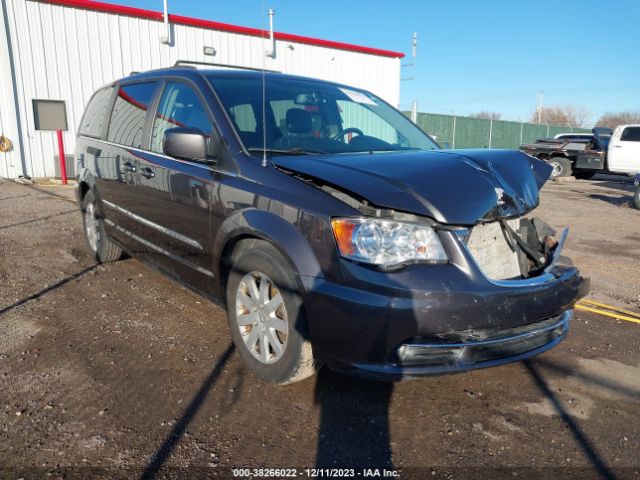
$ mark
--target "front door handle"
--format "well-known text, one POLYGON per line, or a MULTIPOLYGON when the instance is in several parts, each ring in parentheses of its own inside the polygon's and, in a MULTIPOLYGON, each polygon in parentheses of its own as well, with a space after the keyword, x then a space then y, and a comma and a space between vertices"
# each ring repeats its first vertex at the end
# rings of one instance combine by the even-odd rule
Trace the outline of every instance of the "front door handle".
POLYGON ((130 172, 130 173, 134 173, 136 172, 136 168, 132 163, 128 162, 126 162, 123 166, 123 173, 130 172))
POLYGON ((145 168, 141 170, 140 175, 144 176, 144 177, 149 179, 155 177, 155 174, 151 168, 145 167, 145 168))

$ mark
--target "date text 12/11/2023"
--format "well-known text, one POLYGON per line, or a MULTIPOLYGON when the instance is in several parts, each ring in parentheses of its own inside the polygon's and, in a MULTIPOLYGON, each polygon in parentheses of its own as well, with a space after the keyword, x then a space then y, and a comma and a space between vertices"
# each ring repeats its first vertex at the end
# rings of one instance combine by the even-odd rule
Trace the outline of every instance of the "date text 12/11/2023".
POLYGON ((392 469, 378 468, 362 468, 358 469, 350 468, 305 468, 301 469, 295 468, 234 468, 231 472, 234 478, 294 478, 298 477, 319 478, 398 478, 400 475, 398 471, 392 469))

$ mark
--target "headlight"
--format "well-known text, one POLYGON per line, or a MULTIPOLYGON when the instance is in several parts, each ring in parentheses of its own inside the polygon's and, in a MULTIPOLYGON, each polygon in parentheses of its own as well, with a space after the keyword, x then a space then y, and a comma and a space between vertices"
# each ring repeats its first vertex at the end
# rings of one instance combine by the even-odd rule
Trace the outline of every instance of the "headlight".
POLYGON ((343 257, 361 262, 383 266, 390 266, 412 261, 421 261, 439 263, 447 261, 447 256, 437 235, 431 227, 406 222, 385 220, 369 218, 338 218, 331 221, 333 231, 340 253, 343 257))

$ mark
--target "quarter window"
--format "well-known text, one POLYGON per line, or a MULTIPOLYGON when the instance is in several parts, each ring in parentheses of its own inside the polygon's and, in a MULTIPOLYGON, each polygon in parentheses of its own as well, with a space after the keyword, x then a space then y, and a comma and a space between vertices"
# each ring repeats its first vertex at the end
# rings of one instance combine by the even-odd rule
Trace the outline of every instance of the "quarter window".
POLYGON ((95 93, 91 99, 86 109, 80 125, 79 132, 82 135, 97 138, 101 138, 106 119, 107 110, 111 97, 113 91, 113 87, 108 87, 95 93))
POLYGON ((623 132, 620 139, 622 141, 640 142, 640 127, 627 127, 623 132))
POLYGON ((147 111, 153 98, 157 86, 157 82, 148 82, 124 86, 119 89, 109 123, 108 140, 120 144, 138 148, 142 148, 143 133, 147 111))
POLYGON ((168 82, 162 94, 154 121, 151 140, 151 150, 160 154, 163 150, 164 132, 170 128, 183 127, 197 128, 203 132, 208 139, 212 134, 212 124, 205 108, 194 91, 188 86, 182 83, 174 82, 168 82))

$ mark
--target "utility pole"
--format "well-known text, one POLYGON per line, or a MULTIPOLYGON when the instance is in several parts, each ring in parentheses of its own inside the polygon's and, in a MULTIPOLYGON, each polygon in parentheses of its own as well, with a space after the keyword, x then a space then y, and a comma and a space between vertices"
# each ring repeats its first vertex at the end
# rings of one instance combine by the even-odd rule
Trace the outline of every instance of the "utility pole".
POLYGON ((541 125, 542 115, 542 104, 544 93, 541 91, 537 93, 537 105, 536 109, 537 113, 537 123, 541 125))
MULTIPOLYGON (((415 62, 417 50, 417 41, 418 35, 415 31, 412 38, 412 59, 411 63, 403 64, 400 66, 404 68, 409 67, 415 67, 415 62)), ((417 100, 414 99, 412 102, 411 113, 411 121, 417 124, 417 100)), ((413 80, 415 77, 406 77, 401 79, 401 81, 406 81, 413 80)))

